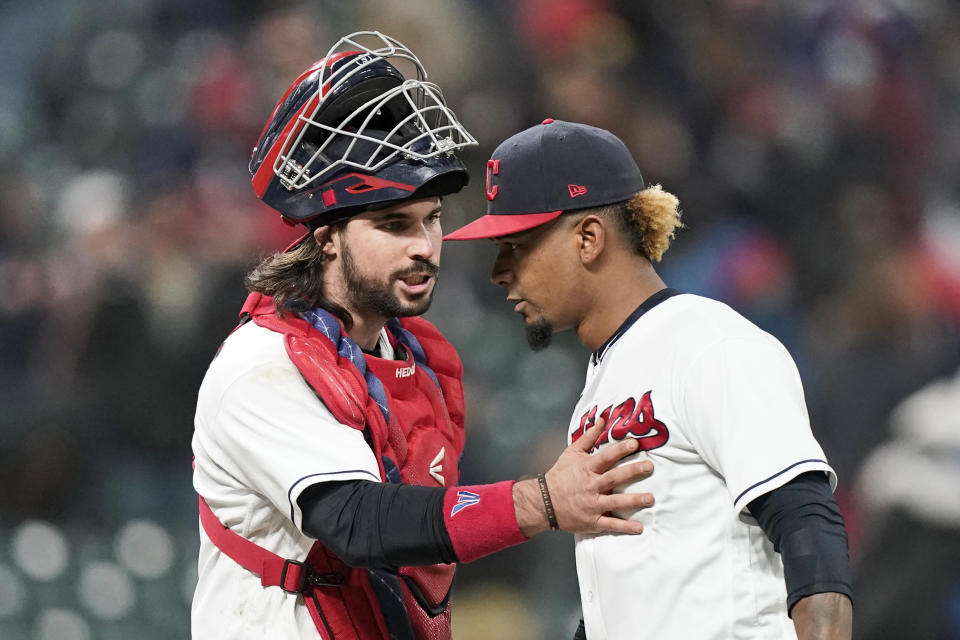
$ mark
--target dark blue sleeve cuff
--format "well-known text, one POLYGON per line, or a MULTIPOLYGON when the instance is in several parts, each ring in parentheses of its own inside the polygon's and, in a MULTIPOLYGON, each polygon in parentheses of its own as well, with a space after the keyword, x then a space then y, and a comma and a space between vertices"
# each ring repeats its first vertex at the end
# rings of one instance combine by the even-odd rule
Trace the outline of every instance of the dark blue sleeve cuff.
POLYGON ((798 476, 786 484, 749 502, 749 510, 781 556, 783 562, 789 609, 802 598, 816 593, 831 592, 843 593, 852 600, 852 583, 845 525, 825 474, 821 472, 808 472, 798 476))

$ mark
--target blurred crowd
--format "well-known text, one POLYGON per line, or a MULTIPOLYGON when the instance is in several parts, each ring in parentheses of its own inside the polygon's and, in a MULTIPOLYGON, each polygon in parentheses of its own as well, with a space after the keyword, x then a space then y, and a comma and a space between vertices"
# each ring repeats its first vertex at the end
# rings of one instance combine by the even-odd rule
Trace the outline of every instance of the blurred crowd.
MULTIPOLYGON (((210 359, 233 324, 245 294, 241 277, 264 253, 282 248, 295 234, 253 196, 246 164, 260 129, 287 85, 342 35, 358 29, 379 29, 414 49, 480 147, 465 154, 474 182, 445 203, 444 224, 450 230, 483 211, 482 167, 497 142, 547 117, 586 122, 612 130, 630 145, 648 183, 659 183, 681 199, 685 225, 661 266, 661 275, 674 288, 722 299, 784 342, 800 366, 814 430, 840 477, 838 496, 848 524, 856 580, 855 637, 960 638, 960 102, 960 6, 950 0, 648 0, 385 0, 270 2, 259 0, 7 0, 0 10, 0 422, 0 637, 44 638, 185 637, 197 536, 189 451, 196 390, 210 359), (91 606, 83 590, 130 593, 126 609, 91 606), (164 571, 140 572, 136 560, 160 544, 171 547, 164 571), (33 569, 29 559, 55 548, 67 554, 59 571, 33 569), (138 526, 143 551, 130 552, 130 528, 138 526)), ((563 447, 568 414, 582 382, 587 355, 569 335, 541 355, 527 352, 519 322, 487 279, 493 248, 481 242, 446 246, 432 320, 453 340, 465 362, 469 433, 463 481, 486 482, 542 470, 563 447)), ((548 639, 571 636, 579 611, 570 538, 556 534, 461 568, 453 617, 457 638, 548 639)))

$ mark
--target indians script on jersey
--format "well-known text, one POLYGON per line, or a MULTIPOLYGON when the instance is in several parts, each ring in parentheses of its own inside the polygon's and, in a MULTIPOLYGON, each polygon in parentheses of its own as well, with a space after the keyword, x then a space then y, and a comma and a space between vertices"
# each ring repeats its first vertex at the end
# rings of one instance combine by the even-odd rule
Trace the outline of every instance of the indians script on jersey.
MULTIPOLYGON (((619 404, 606 407, 599 415, 606 421, 602 431, 591 451, 612 440, 618 441, 628 437, 636 438, 639 443, 639 450, 644 451, 650 450, 663 446, 669 438, 669 431, 666 425, 655 417, 651 391, 646 391, 639 400, 631 396, 619 404)), ((596 423, 599 405, 594 405, 582 414, 579 426, 571 435, 571 442, 575 442, 588 429, 596 423)))

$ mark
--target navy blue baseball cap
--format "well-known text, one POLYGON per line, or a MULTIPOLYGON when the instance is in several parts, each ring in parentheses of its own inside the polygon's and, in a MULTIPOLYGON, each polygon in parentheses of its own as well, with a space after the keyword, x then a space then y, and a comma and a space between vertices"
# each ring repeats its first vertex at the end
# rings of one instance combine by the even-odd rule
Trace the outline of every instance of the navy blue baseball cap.
POLYGON ((598 207, 625 201, 644 188, 644 182, 638 166, 624 143, 610 132, 596 127, 548 118, 541 123, 512 136, 498 146, 486 166, 487 214, 445 236, 444 240, 466 240, 499 237, 531 229, 559 217, 563 212, 598 207))

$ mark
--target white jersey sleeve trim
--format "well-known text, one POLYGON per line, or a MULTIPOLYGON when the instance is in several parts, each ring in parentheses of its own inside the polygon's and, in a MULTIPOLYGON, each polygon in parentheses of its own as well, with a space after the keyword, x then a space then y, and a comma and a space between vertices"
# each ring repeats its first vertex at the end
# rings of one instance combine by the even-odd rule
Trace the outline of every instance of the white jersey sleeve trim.
POLYGON ((288 495, 290 506, 290 518, 302 531, 302 512, 298 503, 299 496, 308 488, 321 482, 357 480, 368 480, 376 482, 382 482, 380 477, 365 469, 345 470, 310 474, 299 479, 289 488, 288 495))
POLYGON ((796 462, 773 475, 752 485, 743 491, 735 500, 734 509, 741 521, 751 524, 756 524, 756 520, 751 516, 747 507, 752 500, 784 485, 803 473, 814 471, 821 471, 826 473, 832 491, 835 491, 838 483, 837 475, 824 459, 809 459, 796 462))

